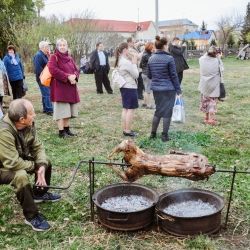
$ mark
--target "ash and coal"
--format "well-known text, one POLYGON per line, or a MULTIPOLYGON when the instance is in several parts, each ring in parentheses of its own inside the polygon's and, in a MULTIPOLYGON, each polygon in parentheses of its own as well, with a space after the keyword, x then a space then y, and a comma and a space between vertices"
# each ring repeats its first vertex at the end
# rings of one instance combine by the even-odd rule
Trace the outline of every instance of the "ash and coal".
POLYGON ((151 206, 152 205, 152 201, 151 201, 145 197, 141 196, 133 195, 129 195, 127 196, 119 196, 110 198, 104 201, 101 205, 101 207, 107 210, 118 212, 133 212, 143 210, 151 206))
POLYGON ((173 216, 184 217, 199 217, 209 215, 214 213, 217 212, 216 206, 207 202, 203 202, 203 201, 199 199, 200 200, 194 200, 186 201, 179 203, 175 203, 170 205, 163 210, 163 212, 173 216))

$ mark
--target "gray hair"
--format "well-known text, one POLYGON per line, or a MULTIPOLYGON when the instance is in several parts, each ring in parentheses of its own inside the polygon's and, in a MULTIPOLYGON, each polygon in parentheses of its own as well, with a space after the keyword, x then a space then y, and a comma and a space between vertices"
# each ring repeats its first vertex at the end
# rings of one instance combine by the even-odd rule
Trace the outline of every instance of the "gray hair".
POLYGON ((60 42, 63 42, 67 44, 68 46, 67 40, 64 39, 64 38, 61 38, 57 39, 57 43, 56 41, 57 46, 60 42))
POLYGON ((44 41, 41 41, 39 44, 39 49, 43 49, 41 48, 45 47, 49 45, 48 42, 44 41))
POLYGON ((21 117, 27 118, 28 111, 25 105, 29 101, 25 99, 17 99, 13 101, 10 104, 8 112, 8 115, 11 121, 16 122, 18 122, 21 117))

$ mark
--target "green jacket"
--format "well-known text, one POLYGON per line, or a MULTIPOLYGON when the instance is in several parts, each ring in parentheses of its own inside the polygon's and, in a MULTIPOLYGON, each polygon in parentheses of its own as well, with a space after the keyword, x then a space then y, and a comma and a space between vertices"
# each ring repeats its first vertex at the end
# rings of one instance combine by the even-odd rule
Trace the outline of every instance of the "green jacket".
POLYGON ((13 122, 9 119, 8 115, 7 115, 0 119, 0 168, 8 169, 11 171, 25 170, 27 172, 32 172, 36 169, 43 165, 47 168, 48 164, 48 157, 46 156, 44 148, 42 142, 38 139, 34 123, 31 127, 27 127, 21 131, 17 131, 17 130, 13 122))

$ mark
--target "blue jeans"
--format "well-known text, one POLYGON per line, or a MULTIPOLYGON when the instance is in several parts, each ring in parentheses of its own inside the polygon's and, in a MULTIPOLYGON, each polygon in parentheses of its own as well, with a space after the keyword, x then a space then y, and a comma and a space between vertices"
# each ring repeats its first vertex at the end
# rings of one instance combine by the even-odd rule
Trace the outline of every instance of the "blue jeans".
POLYGON ((87 66, 83 66, 79 69, 81 69, 84 74, 85 72, 85 67, 87 66))
POLYGON ((40 79, 37 81, 42 95, 43 112, 44 113, 48 114, 49 113, 53 113, 53 107, 51 102, 50 101, 50 88, 42 85, 40 81, 40 79))

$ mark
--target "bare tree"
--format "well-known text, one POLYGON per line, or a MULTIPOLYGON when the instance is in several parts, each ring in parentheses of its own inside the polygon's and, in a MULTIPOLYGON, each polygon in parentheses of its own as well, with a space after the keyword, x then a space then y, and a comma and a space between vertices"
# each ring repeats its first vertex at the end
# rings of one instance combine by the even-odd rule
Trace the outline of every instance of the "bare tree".
POLYGON ((219 27, 220 35, 220 40, 223 50, 229 35, 231 33, 235 30, 239 28, 243 25, 244 19, 242 15, 235 11, 234 10, 231 14, 227 14, 220 16, 220 18, 214 23, 219 27))
POLYGON ((173 39, 171 38, 176 37, 184 34, 183 22, 181 20, 176 23, 171 24, 165 28, 164 29, 162 32, 163 35, 169 39, 173 39))

